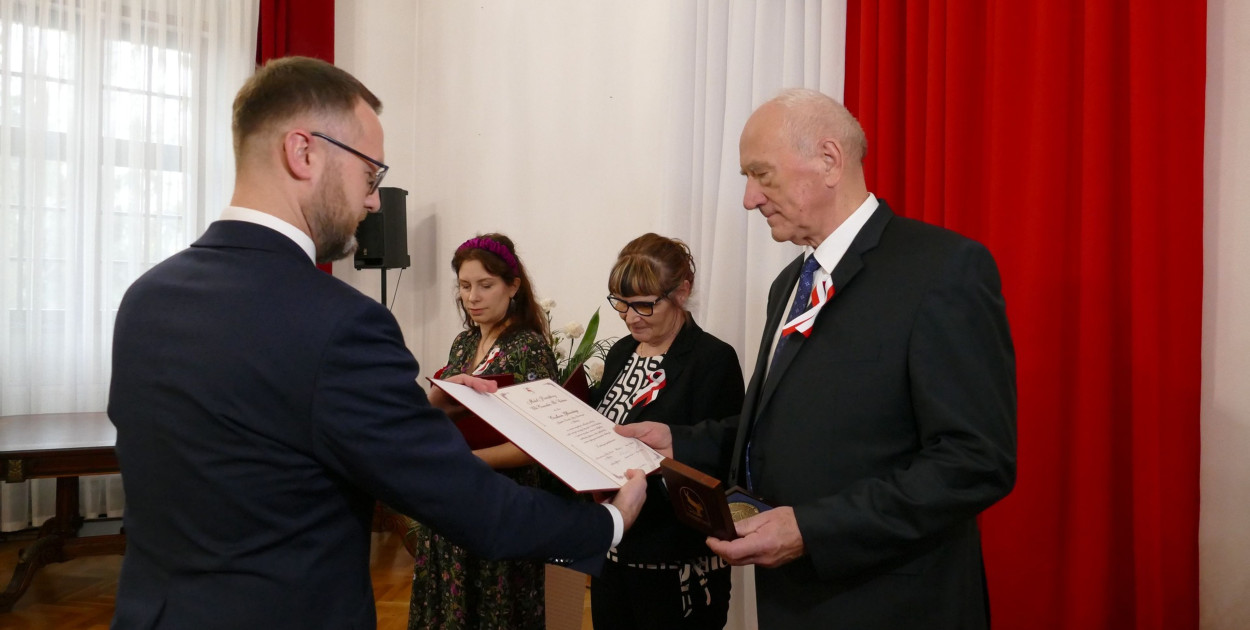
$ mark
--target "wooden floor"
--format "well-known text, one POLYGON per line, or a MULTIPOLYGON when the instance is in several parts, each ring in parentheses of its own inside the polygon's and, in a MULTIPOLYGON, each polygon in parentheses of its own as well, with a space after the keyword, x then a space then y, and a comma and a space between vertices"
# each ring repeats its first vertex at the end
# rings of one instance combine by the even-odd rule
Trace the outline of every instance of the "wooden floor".
MULTIPOLYGON (((107 630, 112 616, 121 556, 97 556, 76 559, 69 562, 49 565, 40 570, 30 588, 10 613, 0 613, 0 628, 7 630, 107 630)), ((413 564, 412 558, 403 547, 399 535, 390 532, 374 533, 371 554, 371 572, 376 601, 379 630, 406 630, 413 564)), ((0 591, 6 586, 18 559, 18 551, 31 543, 30 538, 0 542, 0 591)), ((586 607, 580 627, 584 630, 590 630, 589 611, 586 607)))

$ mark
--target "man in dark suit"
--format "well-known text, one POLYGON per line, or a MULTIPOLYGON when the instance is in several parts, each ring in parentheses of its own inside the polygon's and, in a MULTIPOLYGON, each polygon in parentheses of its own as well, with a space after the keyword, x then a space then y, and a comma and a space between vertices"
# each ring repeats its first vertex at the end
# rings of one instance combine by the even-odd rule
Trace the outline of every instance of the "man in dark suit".
MULTIPOLYGON (((429 525, 476 554, 491 557, 561 558, 595 565, 635 519, 646 487, 637 470, 609 507, 576 503, 514 484, 473 456, 453 424, 428 402, 417 382, 418 365, 406 348, 396 321, 385 307, 313 266, 352 253, 357 222, 380 204, 376 189, 385 170, 379 100, 350 74, 315 59, 291 58, 270 62, 248 81, 235 100, 233 126, 237 173, 232 204, 195 244, 146 272, 125 294, 116 319, 109 414, 118 431, 117 446, 128 502, 124 525, 129 540, 117 594, 113 628, 373 628, 376 624, 369 570, 370 523, 375 497, 429 525)), ((480 391, 494 389, 490 382, 462 378, 480 391)))
POLYGON ((741 167, 747 179, 744 206, 765 216, 774 239, 806 246, 803 254, 784 269, 770 288, 767 323, 741 415, 688 428, 638 424, 617 428, 698 467, 726 463, 730 482, 748 487, 776 507, 737 524, 740 539, 707 541, 712 550, 735 564, 755 564, 760 628, 935 629, 968 630, 989 627, 988 602, 976 516, 1011 490, 1015 477, 1015 361, 996 265, 984 246, 947 230, 898 216, 866 190, 861 163, 867 144, 857 120, 836 101, 811 90, 789 90, 757 109, 747 122, 740 140, 741 167))

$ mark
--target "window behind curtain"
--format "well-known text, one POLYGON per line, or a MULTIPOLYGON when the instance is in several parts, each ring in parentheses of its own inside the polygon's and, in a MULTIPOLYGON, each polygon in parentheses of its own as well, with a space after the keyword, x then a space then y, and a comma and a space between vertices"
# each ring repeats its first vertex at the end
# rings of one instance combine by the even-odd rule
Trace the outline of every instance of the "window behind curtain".
POLYGON ((230 106, 234 93, 254 68, 257 0, 3 0, 0 9, 0 415, 103 410, 108 386, 112 322, 123 291, 139 274, 192 242, 226 203, 234 181, 230 136, 230 106))
MULTIPOLYGON (((228 202, 234 179, 230 124, 232 96, 254 69, 258 0, 0 0, 0 415, 105 410, 111 367, 111 338, 116 309, 128 284, 153 265, 189 245, 228 202)), ((54 512, 51 479, 19 484, 0 484, 0 531, 39 525, 54 512)), ((80 503, 85 516, 120 515, 123 499, 116 475, 81 479, 80 503)))

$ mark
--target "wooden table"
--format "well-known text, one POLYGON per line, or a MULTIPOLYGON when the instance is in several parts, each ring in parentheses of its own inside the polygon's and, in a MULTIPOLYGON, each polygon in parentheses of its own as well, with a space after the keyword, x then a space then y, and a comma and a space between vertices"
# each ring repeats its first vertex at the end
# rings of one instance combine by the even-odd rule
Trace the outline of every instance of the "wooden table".
POLYGON ((46 564, 67 561, 81 556, 124 553, 125 533, 78 538, 83 519, 79 512, 79 476, 120 473, 115 451, 116 431, 104 412, 86 413, 44 414, 0 417, 0 472, 6 482, 20 482, 36 478, 56 478, 56 515, 41 526, 38 539, 30 546, 21 550, 18 564, 7 588, 0 596, 0 613, 8 612, 31 584, 36 571, 46 564))

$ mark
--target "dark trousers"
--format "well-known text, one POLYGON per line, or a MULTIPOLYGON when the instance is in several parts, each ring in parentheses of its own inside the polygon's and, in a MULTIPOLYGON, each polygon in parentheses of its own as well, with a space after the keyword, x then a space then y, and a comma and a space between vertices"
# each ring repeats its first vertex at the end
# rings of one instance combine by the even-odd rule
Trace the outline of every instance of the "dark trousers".
POLYGON ((633 568, 609 561, 604 565, 601 575, 591 580, 591 609, 594 630, 721 630, 726 625, 731 586, 731 572, 729 567, 713 570, 706 574, 707 579, 706 592, 696 579, 691 580, 689 587, 690 614, 684 617, 681 584, 681 572, 677 569, 645 569, 633 568))

